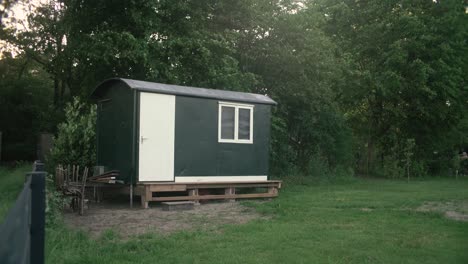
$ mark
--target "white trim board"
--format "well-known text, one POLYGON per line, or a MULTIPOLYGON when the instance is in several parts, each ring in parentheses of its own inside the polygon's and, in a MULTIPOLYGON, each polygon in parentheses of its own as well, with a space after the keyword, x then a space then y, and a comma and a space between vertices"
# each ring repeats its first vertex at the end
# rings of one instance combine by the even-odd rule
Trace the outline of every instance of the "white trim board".
POLYGON ((230 106, 234 106, 250 108, 254 108, 255 106, 256 105, 249 104, 239 103, 224 101, 219 101, 218 104, 220 104, 230 106))
POLYGON ((186 183, 193 182, 236 182, 240 181, 244 182, 251 181, 267 181, 268 178, 267 175, 261 175, 257 176, 176 176, 175 178, 175 182, 188 182, 186 183))

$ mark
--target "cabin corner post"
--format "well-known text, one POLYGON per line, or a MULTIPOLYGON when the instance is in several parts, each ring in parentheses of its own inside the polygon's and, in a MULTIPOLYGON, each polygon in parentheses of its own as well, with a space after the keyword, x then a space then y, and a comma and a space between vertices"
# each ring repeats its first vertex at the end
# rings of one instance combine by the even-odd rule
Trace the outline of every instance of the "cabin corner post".
POLYGON ((140 193, 141 201, 141 205, 143 209, 148 209, 149 207, 149 201, 153 200, 152 199, 152 192, 150 189, 150 185, 144 184, 140 193))

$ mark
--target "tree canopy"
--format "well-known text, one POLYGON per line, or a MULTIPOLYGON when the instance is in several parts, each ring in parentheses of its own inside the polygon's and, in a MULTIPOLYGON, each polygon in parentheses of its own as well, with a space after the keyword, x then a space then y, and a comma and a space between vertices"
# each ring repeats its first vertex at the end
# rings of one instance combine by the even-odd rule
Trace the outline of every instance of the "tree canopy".
MULTIPOLYGON (((331 170, 341 167, 354 169, 358 173, 395 177, 402 176, 402 169, 408 167, 413 174, 448 174, 452 158, 468 148, 467 130, 468 90, 467 84, 468 60, 466 3, 461 0, 435 1, 431 0, 399 1, 319 0, 298 1, 288 0, 242 0, 238 1, 188 0, 135 0, 131 1, 79 0, 51 0, 37 6, 24 23, 27 27, 20 29, 13 23, 2 25, 0 38, 20 51, 16 57, 3 55, 0 70, 9 77, 0 89, 1 93, 24 94, 24 83, 40 82, 33 94, 46 94, 56 112, 63 112, 64 105, 75 95, 86 100, 91 90, 104 79, 116 76, 167 83, 268 94, 280 104, 274 109, 272 124, 271 154, 272 174, 296 173, 312 174, 318 164, 331 170), (24 74, 24 69, 33 69, 39 76, 24 74)), ((48 124, 56 122, 61 114, 55 114, 53 120, 41 120, 48 124)))

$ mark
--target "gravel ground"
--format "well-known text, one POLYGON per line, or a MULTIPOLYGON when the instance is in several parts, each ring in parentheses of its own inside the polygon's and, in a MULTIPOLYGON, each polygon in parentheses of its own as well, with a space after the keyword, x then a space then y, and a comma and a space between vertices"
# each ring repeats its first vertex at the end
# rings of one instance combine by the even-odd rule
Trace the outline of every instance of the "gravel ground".
POLYGON ((161 207, 157 206, 147 209, 134 208, 130 209, 127 203, 109 203, 104 202, 96 204, 91 204, 82 217, 75 213, 68 212, 63 215, 67 226, 85 231, 95 237, 99 237, 104 230, 112 229, 125 239, 131 236, 144 234, 150 232, 154 232, 162 234, 169 234, 177 231, 186 230, 219 230, 223 225, 230 224, 243 224, 255 219, 266 218, 255 212, 254 209, 244 206, 237 202, 209 202, 198 205, 192 210, 182 211, 162 211, 161 207))

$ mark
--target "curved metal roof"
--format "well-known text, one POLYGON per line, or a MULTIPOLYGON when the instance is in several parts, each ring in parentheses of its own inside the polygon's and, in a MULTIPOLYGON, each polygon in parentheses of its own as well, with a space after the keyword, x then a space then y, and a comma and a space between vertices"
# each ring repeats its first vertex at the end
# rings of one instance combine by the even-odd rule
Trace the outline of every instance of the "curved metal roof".
POLYGON ((93 97, 99 97, 99 91, 112 82, 119 81, 125 83, 129 88, 139 90, 139 91, 178 95, 185 96, 206 98, 232 101, 253 103, 274 105, 278 104, 273 100, 265 95, 250 93, 239 92, 222 90, 201 88, 166 84, 128 79, 120 78, 112 78, 103 82, 97 86, 91 95, 93 97))

